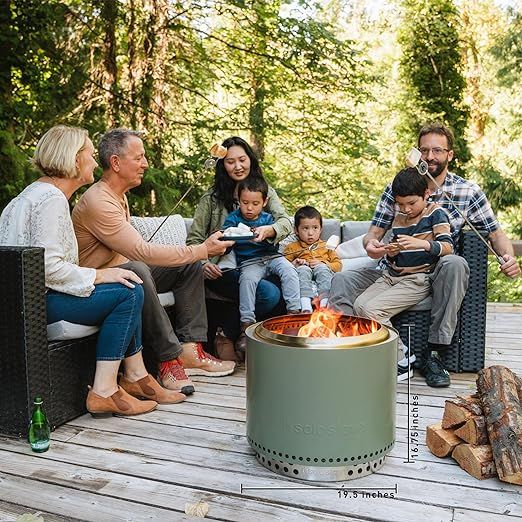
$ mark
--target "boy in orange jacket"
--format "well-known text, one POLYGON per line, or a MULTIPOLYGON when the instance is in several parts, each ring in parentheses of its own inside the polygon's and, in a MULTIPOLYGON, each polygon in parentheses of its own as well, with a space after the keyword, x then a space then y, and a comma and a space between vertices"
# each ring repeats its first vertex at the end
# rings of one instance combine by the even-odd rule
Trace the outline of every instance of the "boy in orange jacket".
POLYGON ((342 267, 341 261, 335 251, 326 247, 326 242, 320 239, 322 228, 322 216, 318 210, 310 206, 304 206, 297 211, 294 218, 294 226, 298 240, 287 245, 284 251, 285 257, 294 264, 298 273, 300 286, 301 304, 302 312, 311 312, 314 294, 313 281, 316 283, 321 307, 326 306, 334 272, 339 272, 342 267))

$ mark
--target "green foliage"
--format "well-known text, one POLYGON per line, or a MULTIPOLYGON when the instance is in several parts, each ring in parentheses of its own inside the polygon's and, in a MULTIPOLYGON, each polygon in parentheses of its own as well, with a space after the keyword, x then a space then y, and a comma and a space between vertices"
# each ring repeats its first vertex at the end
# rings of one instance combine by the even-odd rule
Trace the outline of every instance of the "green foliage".
POLYGON ((491 48, 492 53, 499 61, 502 65, 498 68, 497 75, 498 79, 505 85, 510 87, 520 83, 520 75, 522 71, 522 13, 511 10, 510 12, 511 18, 508 32, 500 38, 491 48))
POLYGON ((402 2, 403 12, 403 22, 398 35, 398 39, 402 49, 400 64, 401 75, 405 89, 404 93, 402 126, 404 134, 415 138, 420 126, 428 121, 443 121, 453 129, 456 138, 455 149, 456 156, 455 171, 461 172, 470 155, 465 139, 468 111, 463 101, 465 82, 462 72, 461 51, 459 37, 459 23, 457 10, 452 0, 408 0, 402 2))
MULTIPOLYGON (((188 190, 176 212, 190 216, 201 194, 212 184, 213 172, 201 171, 211 145, 231 135, 241 135, 253 144, 261 156, 264 172, 278 191, 290 213, 303 204, 316 205, 326 217, 369 220, 384 186, 403 165, 404 152, 415 143, 419 127, 427 121, 443 120, 456 131, 456 170, 481 183, 504 227, 513 237, 522 237, 522 15, 486 0, 397 0, 383 3, 336 0, 154 0, 9 0, 0 15, 0 209, 35 176, 27 161, 38 139, 52 124, 65 123, 86 127, 95 143, 108 127, 124 126, 146 131, 144 140, 150 166, 141 185, 130 192, 131 213, 146 215, 165 215, 188 190)), ((517 282, 491 276, 490 299, 516 298, 517 282)))
POLYGON ((8 131, 2 130, 0 133, 0 178, 3 182, 0 185, 0 209, 3 209, 8 202, 17 195, 31 181, 37 176, 30 167, 26 157, 15 145, 12 134, 8 131))
MULTIPOLYGON (((512 279, 505 276, 500 272, 498 262, 490 256, 488 259, 488 293, 487 298, 488 302, 501 302, 522 303, 522 278, 512 279)), ((519 265, 522 265, 522 256, 517 258, 519 265)))

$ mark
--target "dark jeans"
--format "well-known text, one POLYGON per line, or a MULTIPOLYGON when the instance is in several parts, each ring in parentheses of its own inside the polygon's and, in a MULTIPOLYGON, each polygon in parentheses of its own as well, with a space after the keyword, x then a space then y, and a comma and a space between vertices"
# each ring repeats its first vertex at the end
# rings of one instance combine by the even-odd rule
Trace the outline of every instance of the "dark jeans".
MULTIPOLYGON (((236 340, 240 333, 239 310, 239 270, 226 271, 219 279, 205 281, 206 286, 215 293, 228 299, 228 300, 207 299, 207 306, 209 321, 209 347, 211 347, 216 328, 220 326, 225 334, 229 339, 236 340)), ((257 288, 255 314, 261 320, 279 313, 285 313, 285 308, 278 279, 274 277, 261 280, 257 288)))
POLYGON ((143 287, 137 284, 133 290, 119 283, 97 284, 89 297, 80 297, 49 290, 46 294, 47 322, 49 324, 62 320, 90 326, 101 326, 97 341, 96 360, 101 361, 120 360, 133 355, 140 351, 142 346, 141 329, 141 316, 144 297, 143 287))
POLYGON ((143 309, 143 344, 146 352, 151 350, 158 361, 166 361, 177 358, 182 353, 181 342, 207 342, 207 318, 202 267, 199 262, 179 267, 166 267, 150 266, 140 261, 130 261, 120 266, 136 272, 143 281, 143 287, 145 295, 143 309), (172 291, 175 297, 174 313, 175 317, 175 326, 173 327, 169 317, 160 302, 157 294, 172 291))

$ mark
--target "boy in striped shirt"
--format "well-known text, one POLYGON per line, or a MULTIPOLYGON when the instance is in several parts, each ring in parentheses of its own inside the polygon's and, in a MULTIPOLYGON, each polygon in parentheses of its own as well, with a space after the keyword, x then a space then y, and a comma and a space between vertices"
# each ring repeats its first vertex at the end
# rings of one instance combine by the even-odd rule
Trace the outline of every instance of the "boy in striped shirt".
MULTIPOLYGON (((393 235, 385 259, 386 267, 379 279, 358 296, 354 303, 354 311, 356 315, 373 319, 387 326, 391 326, 390 318, 421 301, 430 294, 431 283, 429 277, 440 257, 451 254, 454 250, 448 215, 437 203, 427 202, 430 194, 426 177, 422 176, 413 168, 408 168, 399 172, 392 182, 392 192, 399 210, 392 224, 393 235)), ((415 355, 409 353, 409 349, 398 339, 398 382, 414 374, 411 365, 415 360, 415 355)))

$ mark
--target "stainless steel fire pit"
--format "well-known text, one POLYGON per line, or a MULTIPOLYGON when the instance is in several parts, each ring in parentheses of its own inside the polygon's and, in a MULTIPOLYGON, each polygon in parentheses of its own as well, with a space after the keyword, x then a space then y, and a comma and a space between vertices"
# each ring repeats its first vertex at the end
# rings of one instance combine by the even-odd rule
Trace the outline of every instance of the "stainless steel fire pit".
POLYGON ((344 332, 354 325, 359 329, 359 335, 343 335, 333 338, 302 337, 297 335, 298 330, 310 320, 310 314, 277 317, 247 328, 247 438, 260 463, 274 472, 304 480, 341 481, 370 474, 382 466, 386 455, 393 447, 395 435, 395 405, 397 332, 365 319, 342 316, 339 320, 340 331, 344 332))

